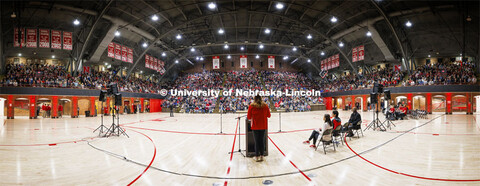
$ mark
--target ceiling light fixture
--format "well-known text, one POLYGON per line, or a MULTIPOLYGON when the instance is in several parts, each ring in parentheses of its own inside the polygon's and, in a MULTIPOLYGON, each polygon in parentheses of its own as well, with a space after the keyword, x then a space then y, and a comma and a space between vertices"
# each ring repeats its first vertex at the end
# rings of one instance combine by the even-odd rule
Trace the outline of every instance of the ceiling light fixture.
POLYGON ((337 18, 334 16, 333 16, 330 21, 333 23, 336 23, 337 22, 337 18))
POLYGON ((372 35, 373 34, 369 31, 367 31, 366 36, 371 37, 372 35))
POLYGON ((280 10, 284 8, 284 4, 280 3, 277 3, 276 6, 276 8, 280 10))
POLYGON ((259 46, 260 49, 263 49, 264 47, 263 43, 262 45, 261 43, 259 46))
POLYGON ((164 52, 163 51, 161 55, 164 57, 166 56, 166 53, 164 52))
POLYGON ((216 8, 216 4, 213 2, 211 2, 208 4, 208 8, 213 10, 214 9, 216 8))
POLYGON ((157 21, 158 20, 158 16, 154 14, 151 18, 153 21, 157 21))
POLYGON ((312 39, 313 38, 311 34, 308 34, 307 39, 312 39))
POLYGON ((324 56, 326 54, 322 51, 320 54, 320 55, 324 56))
POLYGON ((297 48, 295 47, 292 48, 293 51, 297 51, 297 48))
POLYGON ((405 25, 408 27, 411 27, 412 25, 413 24, 409 21, 407 21, 405 25))
POLYGON ((113 34, 116 36, 120 36, 121 34, 118 30, 113 34))
POLYGON ((80 23, 81 22, 77 19, 75 19, 73 23, 75 25, 79 25, 80 23))
POLYGON ((254 58, 259 59, 259 55, 255 55, 257 56, 254 58))
POLYGON ((142 44, 143 48, 147 48, 148 46, 147 42, 145 42, 142 44))
POLYGON ((271 30, 267 28, 263 31, 267 34, 268 34, 272 31, 271 30))
POLYGON ((224 49, 228 49, 229 47, 226 43, 224 46, 224 49))
POLYGON ((176 39, 179 40, 183 37, 179 34, 177 34, 176 39))
POLYGON ((224 31, 221 27, 218 31, 219 34, 224 34, 224 31))

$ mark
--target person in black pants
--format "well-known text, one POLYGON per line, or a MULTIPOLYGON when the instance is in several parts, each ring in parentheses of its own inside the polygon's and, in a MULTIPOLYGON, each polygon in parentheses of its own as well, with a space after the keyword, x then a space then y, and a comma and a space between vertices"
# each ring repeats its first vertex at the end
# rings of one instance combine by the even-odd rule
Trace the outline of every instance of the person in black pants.
POLYGON ((346 128, 342 129, 345 131, 349 130, 348 131, 348 133, 347 137, 352 137, 354 135, 352 129, 355 126, 353 125, 357 125, 361 120, 361 115, 357 112, 357 108, 353 108, 352 111, 353 111, 347 124, 348 124, 346 128))
POLYGON ((174 117, 173 110, 173 104, 170 104, 169 108, 170 110, 170 117, 174 117))
POLYGON ((268 128, 268 120, 271 116, 270 111, 267 104, 262 100, 261 96, 257 95, 254 99, 254 102, 250 105, 248 110, 247 117, 251 122, 251 130, 252 128, 255 144, 255 149, 256 155, 253 159, 258 162, 263 161, 265 150, 265 134, 268 128))

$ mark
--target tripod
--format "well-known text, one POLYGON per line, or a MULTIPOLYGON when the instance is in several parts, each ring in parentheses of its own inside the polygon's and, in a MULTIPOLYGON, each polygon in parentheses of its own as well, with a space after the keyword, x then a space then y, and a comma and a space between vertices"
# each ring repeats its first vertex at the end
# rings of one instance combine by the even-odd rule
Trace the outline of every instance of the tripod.
POLYGON ((382 122, 378 119, 378 112, 379 114, 378 106, 376 106, 376 110, 373 116, 373 121, 366 127, 364 131, 365 131, 370 128, 374 129, 372 130, 380 129, 380 131, 386 131, 386 129, 382 122))
MULTIPOLYGON (((246 117, 246 115, 242 116, 236 118, 238 123, 238 151, 234 151, 227 153, 230 154, 235 153, 239 153, 244 157, 246 157, 246 155, 242 152, 241 147, 241 139, 240 141, 241 137, 240 139, 241 128, 240 119, 244 117, 246 117)), ((245 134, 247 135, 247 130, 245 134)), ((244 149, 243 151, 245 151, 244 149)))
POLYGON ((111 126, 108 130, 106 136, 108 135, 109 136, 113 135, 120 136, 120 134, 122 134, 128 137, 129 137, 126 133, 124 129, 120 127, 119 123, 119 119, 118 108, 114 108, 116 109, 112 109, 112 115, 113 121, 111 126), (117 112, 117 117, 115 117, 115 111, 117 112), (115 124, 115 118, 117 119, 117 124, 115 124))
POLYGON ((104 113, 105 115, 104 111, 103 113, 104 109, 103 107, 104 101, 102 101, 101 120, 101 125, 92 132, 95 133, 95 131, 99 130, 99 137, 103 132, 104 134, 104 129, 106 129, 105 131, 106 133, 109 129, 104 125, 104 113))

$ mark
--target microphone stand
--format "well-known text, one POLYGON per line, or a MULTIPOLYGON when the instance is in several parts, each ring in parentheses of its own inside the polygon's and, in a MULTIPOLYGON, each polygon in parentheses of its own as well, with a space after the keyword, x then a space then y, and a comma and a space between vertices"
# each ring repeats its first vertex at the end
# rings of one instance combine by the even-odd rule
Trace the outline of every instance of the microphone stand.
MULTIPOLYGON (((241 128, 240 119, 244 117, 247 117, 247 115, 243 115, 245 116, 240 116, 234 119, 237 119, 238 125, 238 151, 229 152, 228 154, 236 153, 240 153, 243 157, 246 157, 245 153, 244 155, 241 149, 241 136, 240 138, 241 128)), ((245 134, 247 135, 248 130, 247 132, 246 130, 245 134)), ((244 149, 243 151, 245 151, 244 149)))

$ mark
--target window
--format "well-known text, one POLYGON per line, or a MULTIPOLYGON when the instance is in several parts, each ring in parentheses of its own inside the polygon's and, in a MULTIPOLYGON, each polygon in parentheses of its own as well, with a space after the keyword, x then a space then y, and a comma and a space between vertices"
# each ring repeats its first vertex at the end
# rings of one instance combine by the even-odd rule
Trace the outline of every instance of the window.
POLYGON ((14 58, 14 63, 19 63, 20 59, 19 61, 19 58, 14 58))

